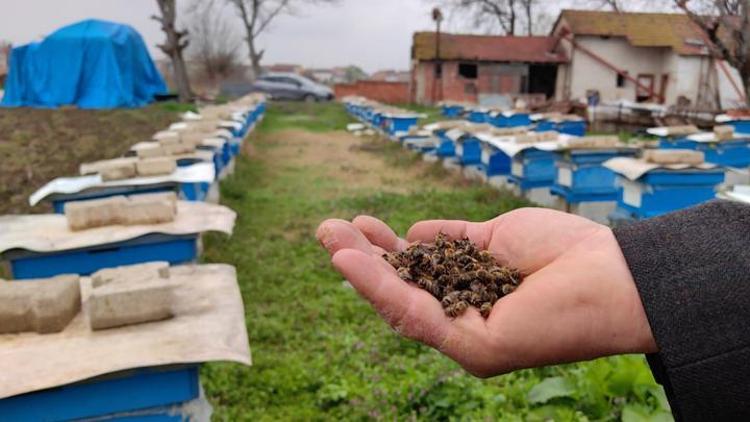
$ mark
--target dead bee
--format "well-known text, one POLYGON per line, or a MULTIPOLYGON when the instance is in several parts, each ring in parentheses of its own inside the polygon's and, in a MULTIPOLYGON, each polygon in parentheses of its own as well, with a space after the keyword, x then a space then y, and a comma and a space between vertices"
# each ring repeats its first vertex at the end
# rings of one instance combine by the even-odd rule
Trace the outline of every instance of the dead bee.
POLYGON ((404 280, 410 281, 412 280, 412 276, 409 268, 407 267, 399 267, 397 271, 399 277, 404 280))
POLYGON ((514 292, 516 290, 516 286, 511 284, 504 284, 502 287, 502 291, 504 295, 507 295, 514 292))
POLYGON ((467 302, 463 301, 459 301, 445 309, 446 315, 452 318, 455 318, 463 314, 469 306, 467 302))
POLYGON ((416 282, 417 286, 426 291, 439 300, 447 315, 454 317, 460 315, 470 306, 476 307, 486 319, 497 299, 513 292, 522 281, 523 277, 518 270, 498 265, 490 253, 484 250, 480 250, 467 238, 451 241, 445 234, 439 233, 433 244, 411 244, 405 251, 384 254, 386 261, 397 270, 399 277, 408 281, 416 282))

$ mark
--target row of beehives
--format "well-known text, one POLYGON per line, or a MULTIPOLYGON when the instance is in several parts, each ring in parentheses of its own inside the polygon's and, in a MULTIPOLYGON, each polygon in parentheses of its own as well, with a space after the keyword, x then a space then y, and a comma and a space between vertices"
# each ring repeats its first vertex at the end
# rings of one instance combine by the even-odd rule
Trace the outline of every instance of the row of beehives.
MULTIPOLYGON (((422 153, 426 161, 442 161, 446 168, 463 172, 467 177, 482 180, 500 188, 509 189, 539 204, 576 213, 603 223, 619 224, 659 215, 710 200, 725 186, 749 183, 748 168, 750 164, 750 135, 737 132, 732 124, 717 126, 712 132, 703 132, 692 126, 656 128, 649 131, 654 137, 652 141, 623 142, 615 136, 577 136, 577 129, 566 132, 551 129, 556 123, 577 121, 554 115, 529 116, 519 124, 476 123, 468 120, 449 120, 417 127, 414 120, 409 131, 398 133, 383 132, 391 139, 402 143, 404 147, 422 153)), ((349 103, 346 108, 364 124, 373 126, 367 104, 349 103)), ((505 117, 514 117, 523 112, 505 112, 505 117)))
POLYGON ((175 417, 204 419, 211 408, 201 395, 197 368, 201 362, 223 360, 251 364, 242 303, 234 268, 227 265, 198 265, 202 232, 216 231, 231 234, 236 216, 232 210, 208 201, 220 177, 229 173, 246 136, 265 113, 265 98, 253 94, 226 105, 202 107, 197 113, 190 112, 148 141, 136 143, 124 157, 80 165, 81 176, 54 179, 31 196, 30 203, 51 202, 57 214, 0 216, 0 253, 14 281, 0 281, 0 342, 4 358, 0 366, 0 414, 9 420, 117 419, 124 416, 168 421, 175 417))

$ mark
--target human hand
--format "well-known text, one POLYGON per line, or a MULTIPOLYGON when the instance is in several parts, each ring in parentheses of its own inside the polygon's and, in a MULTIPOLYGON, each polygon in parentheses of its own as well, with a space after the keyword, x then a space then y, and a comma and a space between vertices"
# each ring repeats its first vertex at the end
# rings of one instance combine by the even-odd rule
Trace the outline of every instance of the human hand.
POLYGON ((327 220, 318 227, 317 237, 332 256, 333 264, 397 332, 435 348, 456 361, 475 376, 488 377, 526 368, 591 359, 614 354, 655 352, 657 348, 632 276, 612 231, 607 227, 576 216, 551 210, 528 208, 513 211, 483 223, 441 220, 420 222, 411 227, 405 240, 400 238, 384 223, 372 217, 359 216, 350 223, 343 220, 327 220), (453 239, 468 237, 481 249, 487 249, 499 263, 519 269, 526 279, 514 293, 499 299, 486 321, 474 307, 455 320, 446 316, 439 301, 427 292, 400 279, 395 271, 382 257, 383 252, 405 249, 411 241, 432 242, 440 231, 453 239))

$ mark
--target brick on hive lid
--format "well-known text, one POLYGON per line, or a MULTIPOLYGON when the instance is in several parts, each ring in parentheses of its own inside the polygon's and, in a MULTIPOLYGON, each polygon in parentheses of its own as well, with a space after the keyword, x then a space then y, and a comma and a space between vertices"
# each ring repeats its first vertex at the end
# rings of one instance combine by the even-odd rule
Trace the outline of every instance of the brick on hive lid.
POLYGON ((701 131, 700 129, 694 125, 677 125, 675 126, 670 126, 666 127, 668 136, 683 136, 695 134, 701 131))
POLYGON ((126 279, 119 282, 106 284, 92 289, 92 293, 84 305, 87 311, 90 326, 92 330, 100 330, 125 326, 165 320, 174 317, 173 307, 175 294, 175 290, 179 287, 179 283, 168 278, 164 278, 156 275, 144 278, 126 279))
POLYGON ((106 160, 95 161, 95 162, 82 163, 79 168, 79 172, 81 175, 85 175, 101 173, 102 170, 107 168, 123 166, 132 165, 137 161, 137 157, 123 157, 119 158, 106 160))
POLYGON ((168 223, 174 221, 177 214, 176 200, 173 196, 169 196, 165 194, 154 194, 152 195, 140 195, 132 197, 128 200, 120 210, 120 221, 126 225, 147 225, 168 223))
POLYGON ((713 131, 715 136, 718 141, 732 140, 734 137, 735 128, 730 125, 718 125, 720 126, 715 126, 713 131))
POLYGON ((619 138, 616 136, 609 135, 611 136, 591 136, 576 138, 572 138, 568 140, 568 146, 572 149, 585 149, 608 148, 618 147, 619 143, 619 138))
POLYGON ((99 173, 103 181, 111 181, 127 179, 135 177, 137 175, 135 163, 123 163, 119 164, 115 164, 102 168, 99 173))
POLYGON ((79 312, 81 307, 80 283, 78 275, 59 275, 51 278, 28 280, 21 282, 0 282, 0 334, 16 333, 30 331, 34 331, 41 334, 53 333, 62 331, 79 312))
POLYGON ((143 158, 160 157, 165 155, 164 148, 158 143, 153 143, 153 145, 150 145, 139 148, 135 151, 138 158, 143 158))
POLYGON ((163 147, 167 155, 171 156, 178 155, 189 154, 195 151, 195 145, 182 143, 171 145, 167 145, 163 147))
POLYGON ((120 224, 120 214, 121 210, 129 201, 123 196, 113 196, 108 198, 80 201, 66 202, 64 209, 64 213, 70 230, 77 231, 116 224, 120 224))
POLYGON ((119 283, 137 280, 149 279, 156 277, 166 279, 170 279, 170 274, 169 263, 165 261, 155 261, 146 263, 102 269, 92 274, 92 286, 95 288, 112 283, 119 283))
POLYGON ((654 149, 652 150, 645 150, 644 153, 643 158, 650 163, 666 165, 684 164, 691 165, 696 165, 703 164, 705 160, 703 153, 699 151, 687 150, 668 150, 654 149))
POLYGON ((149 176, 168 175, 173 173, 177 168, 175 157, 165 157, 154 157, 141 159, 136 164, 136 171, 139 176, 149 176))
POLYGON ((164 130, 155 133, 152 137, 152 140, 161 143, 163 142, 167 144, 180 142, 180 133, 175 131, 164 130))

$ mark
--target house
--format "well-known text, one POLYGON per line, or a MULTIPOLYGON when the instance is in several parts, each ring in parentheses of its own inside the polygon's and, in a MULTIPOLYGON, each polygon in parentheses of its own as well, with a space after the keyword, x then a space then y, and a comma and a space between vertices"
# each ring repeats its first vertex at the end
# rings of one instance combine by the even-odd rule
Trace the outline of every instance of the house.
POLYGON ((542 101, 555 95, 558 66, 568 62, 563 50, 555 51, 555 37, 535 36, 527 37, 471 35, 428 32, 416 32, 413 37, 411 56, 411 93, 412 101, 425 104, 446 101, 467 102, 496 105, 500 103, 511 104, 515 99, 523 97, 542 101))
POLYGON ((291 64, 282 63, 278 64, 274 64, 262 67, 265 72, 292 73, 301 74, 304 72, 304 67, 296 64, 291 64))
POLYGON ((411 74, 409 71, 389 70, 383 70, 377 71, 371 75, 369 79, 371 80, 389 82, 409 82, 411 78, 411 74))
POLYGON ((705 35, 685 14, 655 13, 622 13, 601 11, 563 10, 552 29, 551 36, 557 40, 554 49, 569 59, 558 66, 555 99, 562 100, 597 97, 602 101, 625 100, 712 109, 731 107, 742 98, 740 78, 735 70, 711 56, 705 35))
POLYGON ((304 75, 320 83, 332 85, 335 84, 348 82, 347 68, 341 67, 335 67, 333 68, 323 68, 309 69, 305 70, 304 75))

